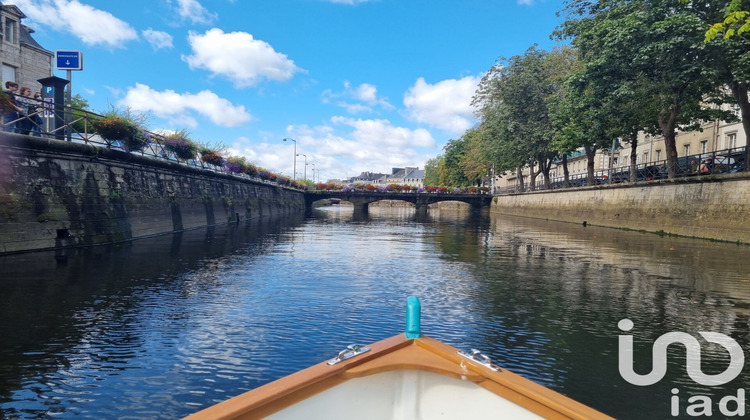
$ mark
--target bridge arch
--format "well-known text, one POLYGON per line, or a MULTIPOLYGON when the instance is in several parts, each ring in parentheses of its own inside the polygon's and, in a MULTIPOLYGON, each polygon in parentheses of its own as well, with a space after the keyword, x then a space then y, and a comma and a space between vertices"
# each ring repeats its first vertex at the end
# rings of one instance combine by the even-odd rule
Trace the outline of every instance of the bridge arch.
POLYGON ((418 213, 422 212, 426 213, 429 205, 435 203, 446 201, 454 201, 463 202, 469 204, 473 211, 479 211, 483 208, 489 208, 492 201, 492 196, 488 194, 466 194, 399 192, 359 191, 317 191, 305 191, 305 200, 308 211, 311 211, 313 202, 327 198, 336 198, 353 203, 355 212, 367 213, 369 205, 374 202, 385 200, 398 200, 413 203, 418 213))

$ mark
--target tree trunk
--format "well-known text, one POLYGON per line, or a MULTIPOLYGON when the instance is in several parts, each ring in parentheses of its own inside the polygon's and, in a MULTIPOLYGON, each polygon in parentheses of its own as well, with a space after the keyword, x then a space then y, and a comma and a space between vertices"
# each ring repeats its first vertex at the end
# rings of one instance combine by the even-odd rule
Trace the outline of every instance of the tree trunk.
POLYGON ((629 171, 629 182, 633 183, 637 182, 637 157, 638 135, 638 130, 633 128, 633 131, 628 134, 629 140, 630 145, 631 144, 630 158, 629 171))
POLYGON ((550 174, 553 158, 543 159, 540 162, 540 170, 542 174, 545 189, 550 189, 551 185, 549 173, 550 174))
POLYGON ((587 185, 591 186, 596 185, 596 181, 594 176, 595 154, 595 150, 589 145, 584 145, 584 149, 587 159, 587 185))
MULTIPOLYGON (((739 83, 735 82, 730 84, 732 90, 740 110, 741 116, 741 121, 747 137, 750 138, 750 101, 748 98, 748 83, 739 83)), ((750 141, 747 141, 745 148, 744 171, 750 170, 750 145, 750 141)))
POLYGON ((567 154, 563 154, 562 161, 564 178, 563 185, 564 189, 569 187, 569 171, 567 161, 567 154))
POLYGON ((658 117, 659 124, 664 138, 666 151, 668 174, 668 179, 673 179, 677 177, 678 161, 676 146, 676 134, 675 130, 677 118, 680 110, 680 96, 679 92, 673 92, 673 104, 669 109, 661 112, 658 117))
POLYGON ((529 165, 530 170, 529 181, 529 191, 535 191, 536 186, 535 188, 536 178, 539 172, 535 172, 534 167, 535 167, 534 163, 529 165))
POLYGON ((518 186, 520 190, 520 191, 517 192, 525 192, 523 169, 523 168, 519 166, 519 167, 516 168, 516 175, 518 182, 518 186))

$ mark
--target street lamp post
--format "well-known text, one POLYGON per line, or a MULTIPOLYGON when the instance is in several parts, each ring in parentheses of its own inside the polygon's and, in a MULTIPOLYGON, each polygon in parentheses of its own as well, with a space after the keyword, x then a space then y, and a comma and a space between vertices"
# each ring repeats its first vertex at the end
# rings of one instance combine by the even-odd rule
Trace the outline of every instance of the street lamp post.
POLYGON ((282 140, 286 142, 288 140, 294 142, 294 155, 293 174, 293 180, 297 181, 296 180, 296 158, 297 154, 296 151, 297 141, 293 139, 289 138, 285 138, 282 140))
POLYGON ((316 183, 315 178, 315 172, 316 168, 315 163, 310 162, 312 163, 309 164, 313 166, 313 181, 314 185, 316 183))
POLYGON ((306 156, 305 154, 296 154, 296 156, 303 156, 304 158, 305 165, 304 172, 304 179, 307 180, 306 175, 306 169, 307 165, 306 156))

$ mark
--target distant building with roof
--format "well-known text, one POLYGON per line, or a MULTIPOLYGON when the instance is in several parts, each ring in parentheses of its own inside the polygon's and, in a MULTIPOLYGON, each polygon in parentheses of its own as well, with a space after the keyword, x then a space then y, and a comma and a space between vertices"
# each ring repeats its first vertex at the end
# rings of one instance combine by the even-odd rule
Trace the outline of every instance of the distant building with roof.
POLYGON ((386 174, 370 172, 368 170, 367 172, 363 172, 358 176, 353 177, 348 180, 348 184, 384 184, 386 179, 386 174))
POLYGON ((341 182, 344 184, 365 184, 384 185, 389 184, 408 185, 422 188, 424 179, 424 170, 421 170, 417 167, 407 167, 405 168, 392 168, 391 174, 378 173, 366 171, 357 176, 346 179, 341 182))
POLYGON ((392 174, 386 178, 386 184, 393 184, 406 185, 418 187, 422 187, 424 179, 424 170, 419 170, 419 167, 407 167, 403 168, 392 168, 392 174))
POLYGON ((36 92, 42 88, 38 80, 53 75, 53 69, 52 64, 54 53, 41 46, 31 35, 35 31, 20 22, 27 16, 16 6, 0 3, 0 23, 3 27, 0 31, 0 60, 2 64, 2 86, 7 81, 13 81, 22 86, 27 86, 36 92))

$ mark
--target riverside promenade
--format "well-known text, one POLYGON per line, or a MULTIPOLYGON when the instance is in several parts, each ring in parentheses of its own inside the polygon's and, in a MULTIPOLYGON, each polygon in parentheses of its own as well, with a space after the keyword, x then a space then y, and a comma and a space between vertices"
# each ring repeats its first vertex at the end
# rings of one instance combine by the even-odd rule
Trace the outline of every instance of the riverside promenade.
POLYGON ((491 211, 497 213, 590 225, 681 236, 750 244, 750 173, 742 172, 731 174, 713 175, 642 182, 633 184, 615 184, 559 190, 551 190, 496 196, 491 211))

